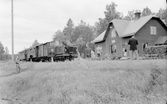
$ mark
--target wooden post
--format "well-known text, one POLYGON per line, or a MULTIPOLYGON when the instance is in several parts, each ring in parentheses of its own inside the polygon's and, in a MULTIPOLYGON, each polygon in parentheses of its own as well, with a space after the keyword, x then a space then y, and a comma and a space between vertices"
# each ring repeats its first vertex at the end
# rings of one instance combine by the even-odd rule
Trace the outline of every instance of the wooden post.
POLYGON ((12 45, 12 62, 14 66, 14 32, 13 27, 14 29, 13 20, 13 0, 11 0, 11 31, 12 45))

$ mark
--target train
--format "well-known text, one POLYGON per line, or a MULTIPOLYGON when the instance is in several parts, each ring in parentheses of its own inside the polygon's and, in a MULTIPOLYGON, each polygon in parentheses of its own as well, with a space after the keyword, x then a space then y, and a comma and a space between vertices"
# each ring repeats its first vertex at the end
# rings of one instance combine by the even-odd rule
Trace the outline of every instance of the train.
POLYGON ((59 61, 72 60, 78 56, 77 46, 76 46, 72 44, 68 44, 65 42, 61 42, 57 40, 52 41, 41 44, 37 45, 36 46, 25 49, 23 51, 19 52, 18 58, 19 56, 20 61, 27 61, 38 62, 42 61, 42 62, 59 61))

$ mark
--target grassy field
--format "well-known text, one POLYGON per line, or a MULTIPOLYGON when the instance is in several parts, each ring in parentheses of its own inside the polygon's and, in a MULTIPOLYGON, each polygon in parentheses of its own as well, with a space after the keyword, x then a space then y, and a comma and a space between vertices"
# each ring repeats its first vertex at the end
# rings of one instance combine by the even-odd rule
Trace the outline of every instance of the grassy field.
POLYGON ((77 61, 68 62, 48 63, 21 63, 21 67, 22 69, 21 73, 15 73, 15 67, 11 63, 3 62, 0 63, 0 81, 0 98, 12 104, 166 104, 167 96, 167 60, 141 60, 113 61, 106 60, 102 61, 79 60, 77 61))

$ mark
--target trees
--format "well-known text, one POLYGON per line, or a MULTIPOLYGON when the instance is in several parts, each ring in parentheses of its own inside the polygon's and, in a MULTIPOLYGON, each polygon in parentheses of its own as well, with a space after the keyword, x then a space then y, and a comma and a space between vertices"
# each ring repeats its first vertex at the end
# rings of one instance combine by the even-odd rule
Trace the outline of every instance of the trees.
POLYGON ((73 42, 75 42, 78 38, 82 38, 84 40, 82 41, 89 42, 93 39, 94 32, 93 31, 93 27, 88 24, 82 20, 81 20, 79 24, 77 24, 79 25, 75 27, 74 34, 72 38, 73 42))
POLYGON ((77 24, 79 25, 75 27, 74 34, 72 37, 73 42, 78 46, 78 49, 80 53, 85 53, 86 45, 88 43, 93 40, 94 34, 94 32, 93 27, 88 24, 82 20, 81 20, 79 24, 77 24))
POLYGON ((62 31, 60 30, 59 30, 55 32, 53 36, 53 40, 58 40, 62 41, 65 40, 65 37, 62 31))
POLYGON ((67 40, 71 41, 71 36, 73 36, 74 28, 74 24, 71 18, 70 18, 67 23, 63 31, 63 33, 67 40))
POLYGON ((99 18, 99 21, 95 23, 96 31, 97 36, 101 34, 104 30, 106 30, 108 25, 108 21, 107 20, 103 18, 99 18))
POLYGON ((127 17, 126 15, 123 19, 128 20, 133 20, 134 18, 134 16, 135 10, 131 10, 133 11, 128 11, 127 17))
POLYGON ((7 47, 4 48, 3 44, 0 42, 0 60, 9 60, 11 58, 9 54, 9 51, 7 47))
POLYGON ((66 44, 67 43, 71 43, 72 39, 71 38, 74 34, 73 35, 74 29, 74 24, 72 20, 73 19, 69 19, 67 22, 66 26, 64 27, 63 31, 59 30, 56 31, 53 36, 53 40, 58 40, 62 43, 66 44))
POLYGON ((151 10, 147 7, 143 8, 142 14, 141 12, 142 17, 147 16, 153 14, 151 10))
MULTIPOLYGON (((142 10, 131 10, 133 11, 128 11, 128 14, 122 19, 129 20, 134 20, 135 18, 135 14, 134 16, 135 12, 139 11, 140 12, 142 10)), ((154 13, 147 7, 146 7, 144 8, 143 9, 141 13, 141 17, 148 16, 149 15, 156 14, 154 13)))
POLYGON ((105 17, 105 21, 106 19, 108 23, 114 19, 121 19, 122 18, 122 14, 116 10, 117 4, 114 3, 116 2, 111 2, 111 4, 107 4, 106 7, 106 11, 104 11, 105 17))
POLYGON ((97 30, 96 31, 96 32, 98 35, 102 33, 103 31, 107 29, 108 23, 114 19, 119 19, 123 18, 122 14, 116 10, 117 5, 113 2, 110 3, 112 4, 107 4, 106 7, 106 11, 104 11, 105 18, 99 18, 99 21, 95 23, 95 26, 97 30))
POLYGON ((3 58, 5 52, 3 44, 0 42, 0 60, 4 60, 4 56, 3 58))
MULTIPOLYGON (((131 10, 133 11, 128 11, 128 14, 122 19, 129 20, 134 20, 135 18, 135 14, 134 16, 135 12, 139 11, 140 13, 140 10, 131 10)), ((143 8, 143 9, 141 13, 141 17, 148 16, 148 15, 152 15, 153 14, 151 10, 147 7, 143 8)))
POLYGON ((64 31, 59 30, 55 32, 55 34, 53 36, 53 40, 59 40, 64 43, 64 42, 68 43, 68 42, 72 43, 77 46, 78 46, 78 50, 82 53, 85 53, 83 52, 84 50, 87 42, 88 44, 91 40, 92 42, 92 40, 94 36, 94 28, 95 27, 91 26, 82 20, 80 22, 77 26, 74 26, 74 22, 73 24, 72 19, 69 19, 67 22, 67 23, 64 29, 62 30, 64 31))
POLYGON ((5 60, 9 60, 10 58, 8 47, 5 47, 5 51, 4 58, 5 60))
POLYGON ((155 14, 158 16, 162 21, 163 19, 163 21, 167 26, 167 8, 165 9, 160 8, 158 12, 158 13, 155 14))
POLYGON ((32 47, 34 47, 40 44, 37 39, 33 42, 32 47))

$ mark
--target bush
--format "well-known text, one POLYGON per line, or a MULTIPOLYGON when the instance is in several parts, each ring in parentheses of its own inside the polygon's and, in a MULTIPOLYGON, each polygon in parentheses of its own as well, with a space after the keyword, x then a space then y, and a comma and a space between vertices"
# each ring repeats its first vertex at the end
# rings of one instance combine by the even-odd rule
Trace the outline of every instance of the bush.
POLYGON ((159 58, 163 58, 161 59, 167 58, 167 45, 163 45, 159 46, 148 46, 145 50, 145 54, 147 54, 151 56, 155 54, 157 54, 158 59, 159 58))

